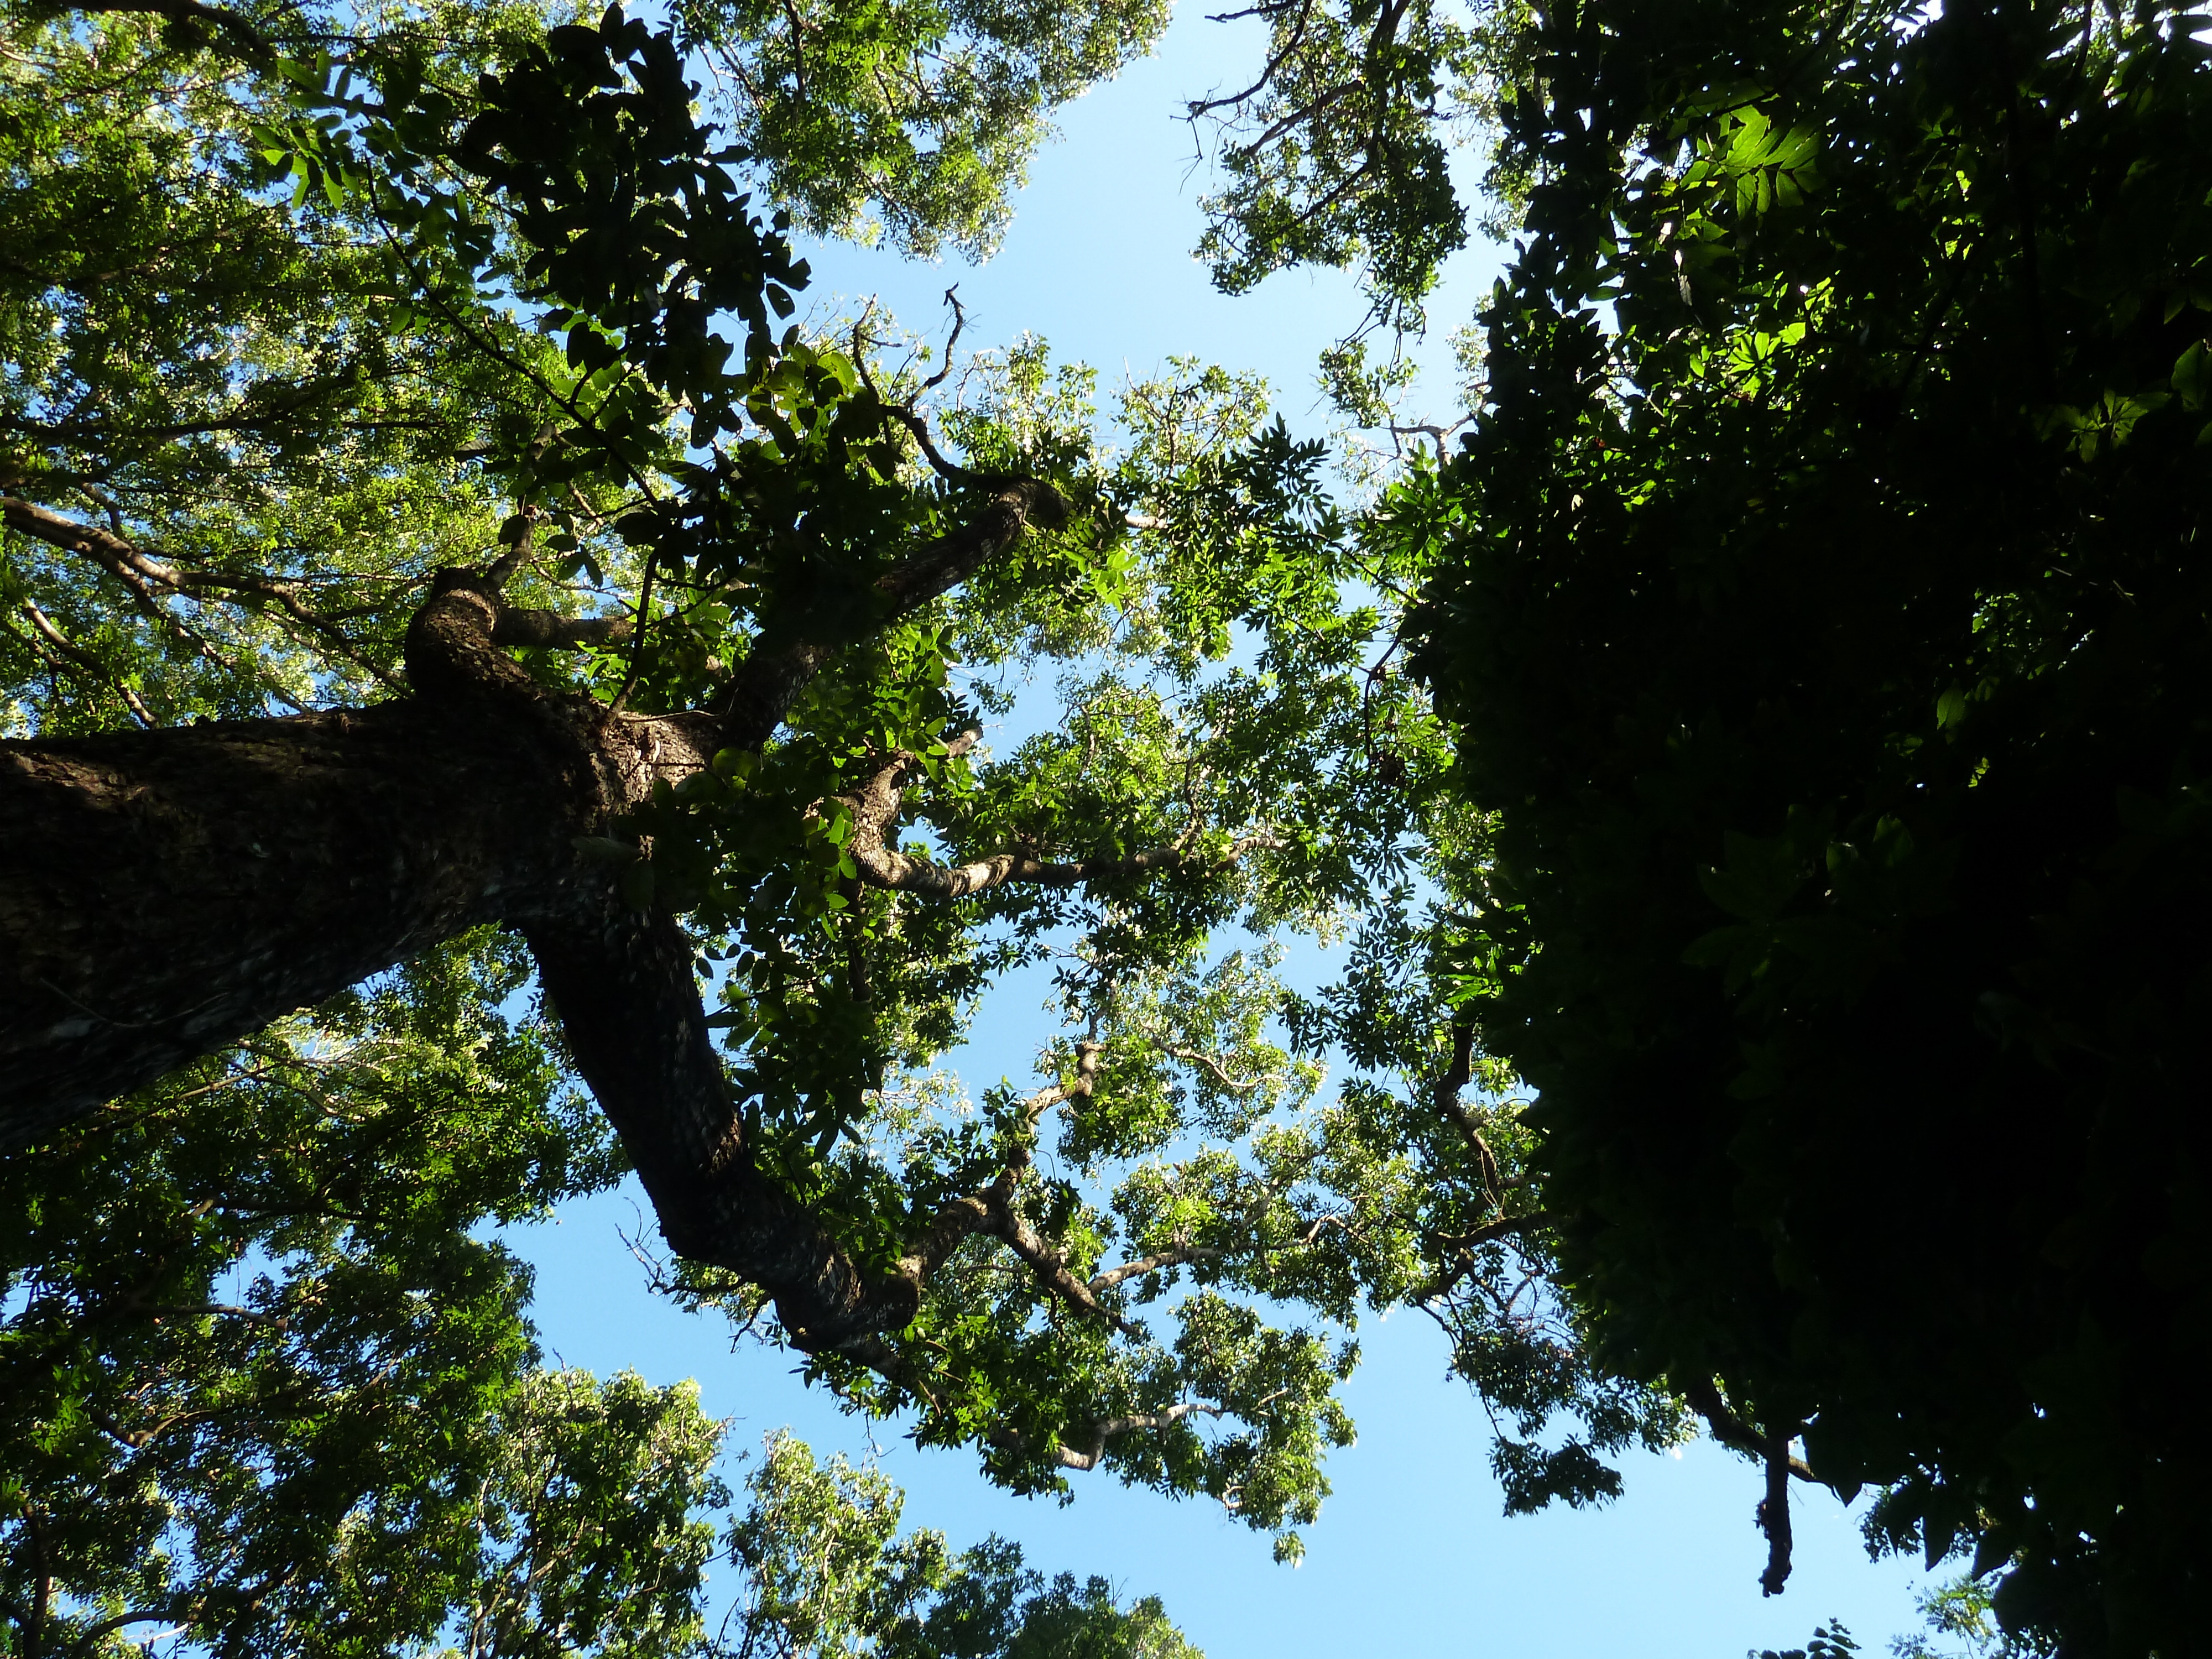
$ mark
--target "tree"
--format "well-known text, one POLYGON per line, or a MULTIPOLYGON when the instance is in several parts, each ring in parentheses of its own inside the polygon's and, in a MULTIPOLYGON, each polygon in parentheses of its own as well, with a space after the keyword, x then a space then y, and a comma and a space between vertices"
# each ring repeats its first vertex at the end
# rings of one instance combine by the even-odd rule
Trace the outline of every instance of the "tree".
POLYGON ((817 1465, 804 1446, 780 1437, 749 1470, 741 1508, 717 1475, 726 1429, 700 1413, 696 1389, 544 1368, 526 1316, 530 1271, 483 1233, 612 1182, 621 1167, 596 1113, 562 1084, 542 1008, 495 1014, 527 974, 518 945, 487 931, 437 950, 309 1018, 281 1021, 236 1051, 197 1063, 75 1135, 5 1166, 9 1301, 0 1337, 0 1647, 13 1656, 128 1655, 164 1633, 217 1654, 694 1655, 1027 1656, 1044 1629, 1077 1628, 1100 1656, 1176 1659, 1192 1654, 1151 1601, 1123 1611, 1103 1583, 1044 1582, 998 1540, 956 1555, 935 1533, 897 1535, 900 1496, 875 1472, 817 1465))
MULTIPOLYGON (((1552 1234, 1509 1080, 1422 982, 1420 884, 1467 892, 1488 827, 1441 791, 1444 742, 1392 638, 1416 568, 1331 501, 1315 447, 1265 422, 1260 389, 1190 363, 1126 392, 1108 446, 1085 376, 1027 345, 950 374, 872 314, 785 326, 807 274, 696 107, 678 41, 620 14, 550 29, 521 12, 322 16, 179 7, 17 21, 6 74, 39 94, 8 132, 7 648, 18 713, 0 786, 5 1030, 0 1122, 16 1156, 94 1157, 161 1077, 225 1078, 278 1019, 497 923, 522 941, 549 1006, 542 1041, 587 1085, 658 1212, 672 1291, 799 1349, 818 1380, 1033 1492, 1086 1468, 1224 1503, 1291 1556, 1323 1496, 1361 1310, 1410 1302, 1434 1312, 1512 1433, 1498 1453, 1513 1505, 1603 1500, 1620 1486, 1601 1455, 1681 1432, 1671 1399, 1589 1367, 1576 1316, 1545 1288, 1552 1234), (1060 1000, 1036 1088, 967 1096, 930 1070, 995 974, 1051 961, 1060 1000), (1350 975, 1324 996, 1294 998, 1273 974, 1273 933, 1358 927, 1350 975), (1032 672, 1062 679, 1062 720, 1001 757, 981 748, 981 724, 1032 672), (1316 1056, 1340 1043, 1358 1073, 1322 1098, 1316 1056)), ((826 223, 833 166, 799 144, 760 158, 763 176, 826 223)), ((284 1559, 323 1560, 375 1482, 332 1464, 322 1533, 284 1559)), ((491 975, 470 992, 486 1031, 511 981, 491 975)), ((218 1346, 259 1327, 244 1304, 209 1327, 218 1346)), ((316 1430, 272 1407, 270 1446, 316 1430)), ((481 1345, 447 1356, 454 1379, 494 1361, 481 1345)), ((783 50, 734 23, 740 61, 783 50)), ((407 1287, 465 1307, 453 1273, 407 1287)), ((243 1126, 220 1158, 252 1162, 243 1126)))
MULTIPOLYGON (((1767 1469, 1768 1589, 1787 1576, 1791 1474, 1850 1492, 1880 1482, 1875 1540, 2005 1571, 1994 1603, 2008 1632, 2082 1654, 2201 1650, 2205 1178, 2207 651, 2204 479, 2209 75, 2197 16, 2172 7, 1616 5, 1594 0, 1532 12, 1501 64, 1502 175, 1528 185, 1511 269, 1486 307, 1487 397, 1460 454, 1411 471, 1381 512, 1435 556, 1413 659, 1455 730, 1460 788, 1497 823, 1490 867, 1437 947, 1480 1043, 1540 1091, 1532 1162, 1561 1231, 1560 1271, 1607 1367, 1672 1385, 1767 1469)), ((1408 186, 1402 224, 1432 221, 1432 196, 1408 186)), ((1305 211, 1338 211, 1318 172, 1305 211)))
MULTIPOLYGON (((1787 1576, 1789 1476, 1882 1485, 1872 1540, 2005 1571, 1994 1603, 2011 1640, 2084 1653, 2197 1650, 2204 1543, 2198 1504, 2203 1237, 2205 649, 2201 450, 2208 397, 2204 49, 2197 15, 2175 7, 1578 3, 1436 17, 1418 6, 1271 6, 1267 72, 1223 106, 1232 177, 1212 240, 1226 284, 1298 258, 1363 265, 1383 321, 1405 317, 1467 222, 1436 138, 1456 112, 1497 115, 1490 183, 1522 211, 1510 270, 1484 310, 1481 402, 1461 455, 1413 467, 1380 511, 1434 556, 1413 661, 1455 728, 1460 788, 1497 820, 1494 861, 1438 950, 1480 1042, 1540 1091, 1532 1164, 1562 1225, 1561 1273, 1607 1365, 1671 1383, 1768 1473, 1769 1589, 1787 1576)), ((1390 380, 1346 357, 1343 401, 1371 420, 1390 380)))

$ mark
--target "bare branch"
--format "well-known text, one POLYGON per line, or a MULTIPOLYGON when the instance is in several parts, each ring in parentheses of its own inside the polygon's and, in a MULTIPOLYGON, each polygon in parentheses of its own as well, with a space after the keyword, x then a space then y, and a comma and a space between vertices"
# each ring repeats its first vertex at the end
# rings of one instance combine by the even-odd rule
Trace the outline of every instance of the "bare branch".
POLYGON ((1207 1402, 1185 1402, 1160 1412, 1102 1419, 1091 1424, 1088 1450, 1078 1451, 1062 1443, 1058 1449, 1058 1460, 1062 1467, 1085 1471, 1095 1468, 1103 1459, 1109 1440, 1134 1431, 1168 1427, 1194 1413, 1218 1417, 1225 1414, 1226 1407, 1207 1402))
POLYGON ((82 1632, 69 1650, 73 1655, 92 1653, 104 1638, 132 1624, 170 1620, 181 1626, 199 1621, 203 1602, 193 1598, 166 1608, 130 1611, 95 1622, 82 1632))
POLYGON ((1200 1261, 1219 1261, 1227 1254, 1220 1249, 1209 1247, 1184 1245, 1158 1252, 1127 1261, 1097 1275, 1090 1281, 1089 1288, 1094 1295, 1102 1293, 1129 1279, 1165 1268, 1200 1261))
MULTIPOLYGON (((1302 43, 1311 16, 1313 0, 1303 0, 1298 18, 1285 45, 1262 69, 1257 79, 1244 90, 1232 95, 1191 100, 1187 106, 1187 119, 1194 120, 1218 109, 1241 106, 1270 85, 1284 63, 1302 43)), ((1208 21, 1225 23, 1256 15, 1273 15, 1285 8, 1280 4, 1252 7, 1242 11, 1208 15, 1208 21)))
POLYGON ((954 312, 954 325, 945 345, 943 365, 937 373, 922 382, 921 391, 929 391, 941 384, 951 371, 957 343, 964 327, 964 309, 957 297, 957 283, 945 290, 944 297, 945 302, 954 312))
POLYGON ((289 1315, 232 1304, 165 1304, 142 1303, 133 1300, 125 1304, 122 1312, 154 1318, 184 1318, 226 1317, 283 1328, 289 1323, 289 1315))

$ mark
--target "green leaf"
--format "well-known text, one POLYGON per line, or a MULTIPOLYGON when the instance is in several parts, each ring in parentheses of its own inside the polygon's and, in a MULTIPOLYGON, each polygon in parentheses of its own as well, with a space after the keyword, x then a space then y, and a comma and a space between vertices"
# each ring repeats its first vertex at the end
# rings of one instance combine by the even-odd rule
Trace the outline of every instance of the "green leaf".
POLYGON ((2174 365, 2171 377, 2172 388, 2181 397, 2185 408, 2195 411, 2212 404, 2212 343, 2200 338, 2185 349, 2174 365))

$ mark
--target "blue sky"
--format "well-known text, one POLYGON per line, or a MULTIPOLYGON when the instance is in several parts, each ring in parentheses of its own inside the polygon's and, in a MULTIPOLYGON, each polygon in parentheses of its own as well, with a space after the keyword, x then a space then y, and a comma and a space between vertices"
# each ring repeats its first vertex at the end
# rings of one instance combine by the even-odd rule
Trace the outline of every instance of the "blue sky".
MULTIPOLYGON (((1765 1551, 1751 1516, 1761 1485, 1751 1465, 1708 1443, 1628 1463, 1626 1497, 1607 1510, 1506 1520, 1486 1464, 1490 1429, 1477 1401, 1445 1374, 1446 1346, 1433 1326, 1407 1312, 1361 1331, 1367 1361, 1346 1393, 1360 1437, 1328 1465, 1335 1489, 1297 1571, 1272 1565, 1266 1540, 1205 1504, 1180 1504, 1080 1475, 1071 1505, 1009 1497, 981 1480, 970 1455, 913 1449, 895 1425, 860 1423, 795 1379, 794 1358, 749 1343, 732 1351, 726 1326, 684 1316, 651 1295, 621 1236, 651 1229, 634 1185, 513 1239, 539 1269, 537 1317, 549 1350, 601 1373, 631 1366, 658 1383, 697 1376, 708 1410, 734 1419, 733 1445, 787 1424, 820 1451, 875 1455, 908 1492, 908 1522, 942 1528, 960 1545, 994 1531, 1022 1541, 1036 1566, 1108 1575, 1127 1594, 1154 1594, 1212 1659, 1297 1659, 1389 1654, 1473 1659, 1735 1659, 1749 1650, 1802 1646, 1817 1621, 1840 1616, 1869 1650, 1917 1625, 1912 1564, 1868 1562, 1853 1515, 1821 1492, 1798 1493, 1796 1570, 1785 1595, 1765 1601, 1755 1583, 1765 1551)), ((1255 38, 1181 13, 1158 54, 1063 113, 1064 138, 1039 156, 1002 252, 987 266, 923 265, 844 247, 814 249, 817 296, 879 295, 908 327, 939 327, 944 289, 957 280, 975 347, 1032 331, 1100 371, 1102 391, 1182 352, 1267 375, 1292 429, 1319 436, 1329 423, 1312 381, 1315 354, 1359 319, 1350 282, 1333 273, 1285 272, 1237 299, 1217 295, 1189 254, 1200 230, 1190 132, 1176 118, 1184 100, 1249 74, 1255 38)), ((1034 997, 1012 988, 986 1006, 960 1069, 975 1091, 1006 1073, 1021 1084, 1047 1029, 1034 997)), ((1431 308, 1431 385, 1437 408, 1447 395, 1445 334, 1468 316, 1497 270, 1498 251, 1486 243, 1459 255, 1431 308)))

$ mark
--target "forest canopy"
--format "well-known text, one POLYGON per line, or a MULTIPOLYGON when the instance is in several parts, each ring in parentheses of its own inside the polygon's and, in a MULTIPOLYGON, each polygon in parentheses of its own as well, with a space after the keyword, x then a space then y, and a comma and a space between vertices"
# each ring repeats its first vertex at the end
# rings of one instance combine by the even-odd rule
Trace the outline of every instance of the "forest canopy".
MULTIPOLYGON (((1090 374, 1032 346, 962 357, 880 317, 800 313, 808 273, 759 191, 825 227, 843 162, 775 146, 685 65, 773 49, 734 22, 465 10, 380 15, 15 13, 8 222, 9 974, 3 1115, 22 1209, 8 1334, 21 1487, 4 1520, 18 1641, 161 1607, 217 1644, 274 1643, 332 1603, 355 1540, 471 1481, 472 1450, 421 1433, 541 1389, 514 1267, 477 1236, 636 1170, 657 1213, 672 1295, 794 1351, 845 1401, 971 1454, 1015 1491, 1055 1491, 1085 1471, 1221 1503, 1292 1558, 1324 1495, 1362 1314, 1410 1301, 1435 1313, 1508 1429, 1498 1461, 1516 1507, 1617 1491, 1605 1453, 1684 1431, 1665 1393, 1592 1373, 1543 1271, 1551 1245, 1509 1085, 1423 988, 1428 910, 1480 858, 1486 829, 1440 792, 1445 744, 1393 643, 1414 579, 1331 493, 1322 449, 1271 423, 1256 384, 1182 361, 1101 404, 1090 374), (935 1066, 994 977, 1048 966, 1061 1003, 1033 1085, 969 1093, 935 1066), (1299 998, 1277 975, 1280 937, 1345 940, 1343 982, 1299 998), (137 1494, 137 1527, 49 1547, 59 1515, 112 1488, 137 1494), (983 739, 1025 681, 1052 686, 1059 713, 1001 750, 983 739), (1355 1054, 1356 1077, 1321 1088, 1330 1047, 1355 1054), (303 1402, 354 1400, 342 1429, 303 1402)), ((989 213, 884 186, 870 210, 966 238, 989 213)), ((1140 46, 1158 19, 1103 14, 1090 74, 1140 46)), ((994 155, 1033 141, 1032 103, 992 113, 994 155)), ((459 1619, 466 1575, 422 1586, 459 1619)))
MULTIPOLYGON (((669 1295, 799 1353, 811 1380, 1030 1492, 1091 1473, 1222 1504, 1292 1559, 1321 1505, 1364 1316, 1420 1308, 1489 1410, 1509 1509, 1614 1495, 1613 1454, 1705 1429, 1761 1466, 1770 1592, 1789 1575, 1790 1481, 1879 1489, 1873 1542, 1970 1559, 2014 1638, 2079 1654, 2192 1652, 2203 1541, 2189 1424, 2203 1346, 2205 675, 2206 58, 2194 14, 2008 5, 1261 6, 1270 45, 1249 89, 1191 105, 1218 163, 1205 254, 1232 292, 1301 261, 1358 270, 1372 311, 1324 368, 1344 411, 1401 441, 1395 463, 1349 489, 1248 379, 1182 359, 1113 394, 1031 340, 986 352, 812 303, 793 231, 986 251, 1052 111, 1158 36, 1158 9, 781 6, 571 15, 485 6, 316 11, 9 6, 0 226, 0 657, 11 696, 0 799, 0 1133, 10 1158, 4 1611, 18 1651, 112 1645, 149 1608, 224 1647, 427 1642, 497 1601, 519 1536, 498 1508, 546 1409, 641 1449, 668 1537, 697 1538, 710 1429, 677 1397, 541 1367, 515 1264, 481 1234, 636 1171, 658 1218, 669 1295), (1458 427, 1402 419, 1368 343, 1422 325, 1442 261, 1481 222, 1516 238, 1466 356, 1481 375, 1458 427), (971 1093, 939 1066, 994 982, 1048 969, 1058 1012, 1032 1081, 971 1093), (452 1566, 372 1638, 343 1616, 381 1539, 438 1537, 452 1566), (1285 982, 1283 948, 1326 940, 1341 969, 1318 991, 1285 982), (1471 202, 1450 161, 1471 136, 1488 172, 1471 202), (127 1495, 135 1521, 61 1532, 127 1495)), ((1000 1610, 977 1654, 1090 1619, 1102 1652, 1176 1650, 1157 1609, 890 1540, 874 1643, 978 1597, 1000 1610)), ((676 1583, 532 1607, 484 1650, 701 1640, 676 1583)), ((772 1478, 880 1516, 880 1489, 771 1448, 772 1478)))

